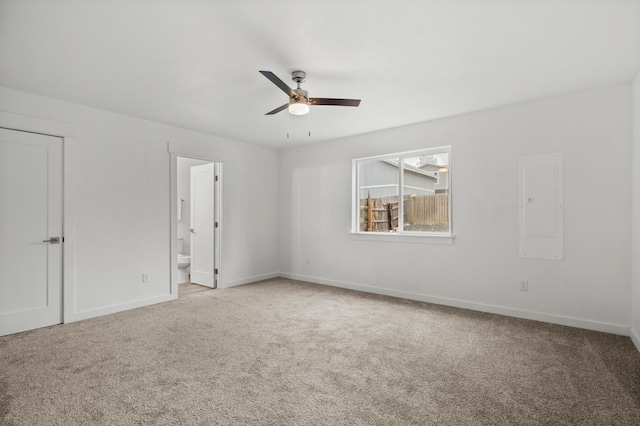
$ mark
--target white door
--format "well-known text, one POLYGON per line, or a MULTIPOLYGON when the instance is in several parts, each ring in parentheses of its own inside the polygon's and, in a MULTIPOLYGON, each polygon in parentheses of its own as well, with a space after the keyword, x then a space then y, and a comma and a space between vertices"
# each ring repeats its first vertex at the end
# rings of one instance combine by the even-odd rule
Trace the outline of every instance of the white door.
POLYGON ((215 286, 214 242, 215 224, 214 210, 215 190, 214 181, 215 177, 214 164, 210 163, 191 167, 191 189, 190 222, 191 226, 190 251, 190 265, 190 282, 214 288, 215 286))
POLYGON ((62 138, 4 129, 0 130, 0 335, 4 335, 61 323, 62 319, 62 138))

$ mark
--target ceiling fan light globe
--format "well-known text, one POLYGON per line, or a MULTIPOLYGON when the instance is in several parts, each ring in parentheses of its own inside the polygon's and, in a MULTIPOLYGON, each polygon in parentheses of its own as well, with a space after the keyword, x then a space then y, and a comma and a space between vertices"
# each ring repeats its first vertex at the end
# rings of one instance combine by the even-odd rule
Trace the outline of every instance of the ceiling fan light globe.
POLYGON ((309 111, 309 105, 303 102, 296 102, 294 103, 290 103, 289 107, 288 108, 289 112, 293 115, 304 115, 308 113, 309 111))

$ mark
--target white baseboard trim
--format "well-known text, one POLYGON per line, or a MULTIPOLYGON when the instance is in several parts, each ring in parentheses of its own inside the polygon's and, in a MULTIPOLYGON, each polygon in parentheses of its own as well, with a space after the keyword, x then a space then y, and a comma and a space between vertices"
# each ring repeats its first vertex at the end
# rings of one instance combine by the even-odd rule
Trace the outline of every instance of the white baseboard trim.
MULTIPOLYGON (((173 295, 165 295, 142 299, 120 304, 82 311, 75 311, 70 315, 65 315, 64 323, 69 323, 110 314, 173 300, 178 299, 177 292, 173 295)), ((260 281, 281 276, 276 272, 259 275, 231 281, 225 283, 220 288, 227 288, 260 281)))
POLYGON ((333 280, 284 272, 280 272, 279 276, 286 278, 359 291, 419 301, 501 315, 544 322, 559 325, 574 327, 620 335, 629 336, 630 330, 628 325, 613 324, 559 315, 517 309, 457 299, 441 297, 417 293, 374 287, 367 285, 333 280))
POLYGON ((640 350, 640 335, 637 330, 633 329, 635 328, 630 328, 630 336, 632 341, 638 350, 639 352, 640 350))
POLYGON ((82 311, 77 311, 68 317, 65 314, 64 323, 69 323, 119 312, 155 304, 177 299, 177 293, 174 295, 165 295, 136 300, 126 303, 82 311))
POLYGON ((282 275, 276 271, 271 273, 258 275, 250 277, 234 280, 223 282, 220 288, 228 288, 246 284, 248 284, 268 279, 280 277, 282 275))

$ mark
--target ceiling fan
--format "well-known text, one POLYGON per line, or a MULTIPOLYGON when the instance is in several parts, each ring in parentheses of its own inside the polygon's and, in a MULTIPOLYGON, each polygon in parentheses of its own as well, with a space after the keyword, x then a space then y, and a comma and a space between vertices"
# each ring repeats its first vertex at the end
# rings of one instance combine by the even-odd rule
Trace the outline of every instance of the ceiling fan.
POLYGON ((300 87, 301 83, 305 81, 306 75, 305 71, 292 71, 292 80, 297 83, 297 89, 292 89, 272 72, 268 71, 258 71, 283 91, 289 96, 289 102, 265 114, 266 115, 273 115, 288 108, 289 112, 294 115, 306 115, 309 111, 309 107, 313 105, 351 106, 356 108, 360 103, 361 99, 313 98, 308 98, 308 92, 300 87))

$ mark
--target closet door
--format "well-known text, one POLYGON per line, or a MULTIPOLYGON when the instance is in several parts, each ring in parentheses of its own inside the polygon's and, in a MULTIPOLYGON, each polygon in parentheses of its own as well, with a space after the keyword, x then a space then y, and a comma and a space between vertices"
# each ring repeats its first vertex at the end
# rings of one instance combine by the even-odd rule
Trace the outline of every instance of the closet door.
POLYGON ((0 335, 4 335, 61 323, 62 319, 62 138, 5 129, 0 129, 0 325, 0 335))

